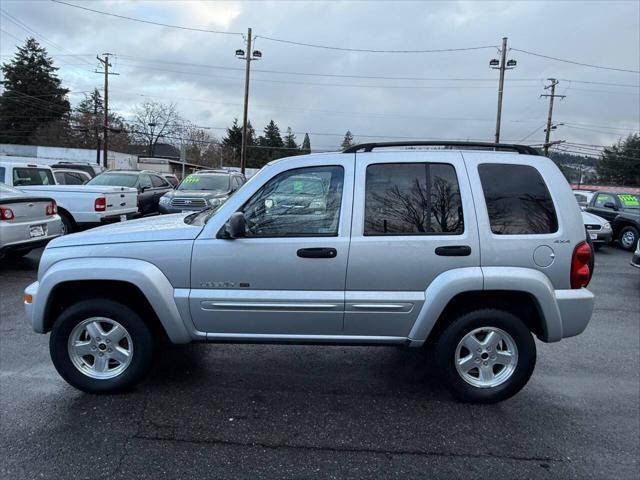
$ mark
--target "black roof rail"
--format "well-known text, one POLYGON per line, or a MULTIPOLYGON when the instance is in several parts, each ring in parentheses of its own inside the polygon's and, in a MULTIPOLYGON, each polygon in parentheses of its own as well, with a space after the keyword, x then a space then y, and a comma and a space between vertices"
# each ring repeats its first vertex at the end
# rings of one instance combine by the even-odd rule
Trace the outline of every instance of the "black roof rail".
POLYGON ((396 141, 394 142, 385 142, 365 143, 352 146, 342 151, 342 153, 370 152, 376 148, 397 147, 437 146, 447 148, 458 148, 462 149, 469 148, 475 148, 499 151, 514 151, 520 154, 535 155, 541 155, 538 151, 532 147, 524 145, 483 142, 451 141, 396 141))

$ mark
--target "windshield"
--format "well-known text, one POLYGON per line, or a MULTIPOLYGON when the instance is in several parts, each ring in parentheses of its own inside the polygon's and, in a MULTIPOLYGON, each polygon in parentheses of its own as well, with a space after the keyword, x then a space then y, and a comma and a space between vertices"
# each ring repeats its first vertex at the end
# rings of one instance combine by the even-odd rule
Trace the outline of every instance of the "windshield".
POLYGON ((43 168, 26 167, 24 168, 14 168, 13 173, 13 186, 28 186, 51 185, 55 185, 56 183, 51 170, 43 168))
POLYGON ((631 208, 640 209, 640 195, 632 194, 617 194, 618 197, 623 205, 624 208, 631 208))
POLYGON ((137 174, 119 173, 105 173, 97 176, 90 180, 86 185, 97 185, 112 186, 131 187, 135 187, 137 182, 138 177, 137 174))
POLYGON ((178 187, 177 190, 221 191, 226 192, 230 190, 229 185, 229 181, 230 177, 226 175, 191 175, 186 177, 178 187))

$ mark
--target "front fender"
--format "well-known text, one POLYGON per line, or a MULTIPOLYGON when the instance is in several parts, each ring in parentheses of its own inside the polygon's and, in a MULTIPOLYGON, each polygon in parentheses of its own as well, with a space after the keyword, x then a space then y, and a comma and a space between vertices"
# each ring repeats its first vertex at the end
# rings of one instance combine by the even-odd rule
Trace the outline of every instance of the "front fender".
POLYGON ((191 336, 180 314, 174 298, 174 288, 161 270, 151 263, 141 260, 125 258, 80 258, 59 261, 51 266, 37 282, 37 290, 33 285, 29 287, 29 292, 33 298, 33 304, 27 309, 27 313, 30 317, 33 329, 37 332, 46 333, 46 327, 44 323, 48 303, 53 289, 58 285, 65 282, 74 281, 110 280, 130 283, 140 289, 155 312, 170 340, 174 343, 187 343, 191 341, 191 336))

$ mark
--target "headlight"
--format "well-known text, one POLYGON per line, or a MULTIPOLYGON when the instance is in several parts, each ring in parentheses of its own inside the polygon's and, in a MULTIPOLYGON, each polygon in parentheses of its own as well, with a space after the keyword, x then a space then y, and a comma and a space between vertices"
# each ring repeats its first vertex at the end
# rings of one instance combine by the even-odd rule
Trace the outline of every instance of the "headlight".
POLYGON ((162 196, 159 201, 160 204, 163 205, 167 205, 169 204, 171 199, 167 196, 162 196))
POLYGON ((223 201, 219 198, 213 198, 209 199, 209 204, 213 207, 219 206, 222 202, 223 201))
POLYGON ((603 225, 603 229, 606 230, 612 229, 611 228, 611 226, 609 222, 607 222, 603 225))

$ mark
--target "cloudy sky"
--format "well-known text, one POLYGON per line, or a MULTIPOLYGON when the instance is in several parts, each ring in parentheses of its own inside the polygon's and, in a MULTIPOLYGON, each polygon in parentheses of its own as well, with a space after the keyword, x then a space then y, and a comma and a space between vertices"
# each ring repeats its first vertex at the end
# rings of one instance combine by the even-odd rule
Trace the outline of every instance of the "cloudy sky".
POLYGON ((3 0, 0 6, 0 60, 6 61, 29 34, 35 36, 53 57, 74 104, 82 98, 82 93, 102 86, 102 76, 95 74, 97 53, 114 52, 113 69, 121 75, 110 77, 110 105, 127 119, 135 105, 147 99, 175 103, 184 117, 219 137, 235 117, 242 118, 244 63, 233 56, 236 49, 245 47, 247 27, 252 27, 262 59, 251 64, 250 119, 258 132, 272 118, 284 129, 291 125, 299 140, 309 131, 313 149, 335 149, 348 128, 360 142, 404 137, 421 138, 494 140, 498 71, 489 68, 489 60, 497 57, 502 37, 509 37, 508 58, 517 60, 517 67, 506 73, 502 141, 543 142, 548 100, 540 96, 549 77, 561 79, 556 92, 567 97, 555 105, 554 121, 564 123, 552 136, 575 144, 563 147, 577 152, 581 145, 607 145, 640 127, 640 1, 463 1, 419 2, 353 1, 347 2, 311 1, 226 2, 182 1, 67 0, 71 4, 120 16, 203 30, 197 31, 147 24, 43 0, 3 0), (536 56, 531 53, 589 65, 585 66, 536 56), (294 42, 324 46, 332 49, 298 45, 294 42))

